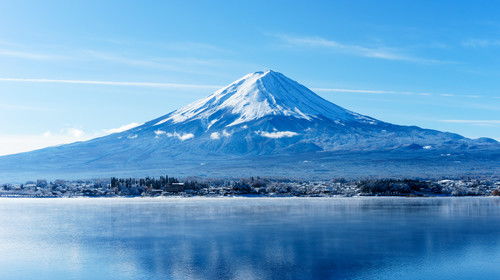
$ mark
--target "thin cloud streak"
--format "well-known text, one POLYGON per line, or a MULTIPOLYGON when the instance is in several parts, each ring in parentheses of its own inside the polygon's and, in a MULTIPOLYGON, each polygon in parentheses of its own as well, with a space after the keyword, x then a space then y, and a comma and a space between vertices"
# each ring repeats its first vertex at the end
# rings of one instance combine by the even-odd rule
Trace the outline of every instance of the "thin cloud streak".
MULTIPOLYGON (((173 83, 147 82, 114 81, 106 81, 63 79, 28 78, 5 78, 0 77, 0 82, 36 83, 48 83, 93 85, 116 86, 123 86, 146 87, 163 88, 186 89, 197 89, 216 90, 222 88, 222 85, 209 85, 195 84, 173 83)), ((323 93, 350 93, 373 94, 383 94, 406 95, 429 96, 454 97, 481 98, 481 95, 460 95, 444 93, 436 94, 425 92, 396 91, 388 90, 355 89, 330 88, 311 88, 312 91, 323 93)), ((492 97, 496 99, 497 97, 492 97)))
POLYGON ((462 46, 470 48, 479 48, 496 47, 500 47, 500 40, 482 39, 470 39, 462 42, 462 46))
POLYGON ((18 105, 10 104, 0 103, 0 109, 4 110, 21 111, 50 111, 51 109, 43 107, 38 107, 22 105, 18 105))
POLYGON ((205 85, 193 84, 171 83, 145 82, 133 82, 111 81, 80 80, 54 79, 30 78, 0 78, 0 81, 9 82, 34 83, 50 83, 73 84, 96 85, 121 86, 128 86, 147 87, 166 88, 189 89, 217 89, 221 87, 217 85, 205 85))
POLYGON ((94 59, 116 63, 124 64, 134 66, 153 68, 164 70, 178 71, 182 70, 182 72, 193 72, 191 71, 187 71, 185 65, 198 66, 200 65, 205 66, 212 66, 223 63, 223 61, 212 60, 195 58, 187 57, 171 57, 149 58, 132 58, 125 56, 90 50, 86 50, 82 52, 81 57, 88 59, 94 59))
POLYGON ((47 60, 60 59, 64 59, 65 57, 64 56, 48 54, 35 53, 18 51, 5 49, 0 49, 0 56, 12 57, 25 59, 36 60, 47 60))
POLYGON ((319 37, 298 37, 280 34, 278 35, 273 35, 288 44, 293 46, 316 47, 332 49, 358 56, 382 59, 389 60, 414 62, 419 63, 434 64, 451 63, 444 61, 416 57, 409 55, 403 54, 399 49, 386 47, 370 47, 346 44, 340 42, 319 37))
POLYGON ((408 95, 414 95, 429 96, 434 95, 430 93, 420 92, 396 91, 388 90, 374 90, 356 89, 352 89, 330 88, 312 88, 313 91, 320 92, 325 92, 346 93, 357 93, 378 94, 387 94, 408 95))
POLYGON ((175 51, 181 51, 183 52, 188 51, 200 53, 219 52, 223 52, 225 53, 234 51, 226 49, 216 45, 200 42, 188 41, 166 42, 159 43, 157 42, 141 40, 134 40, 119 38, 94 38, 95 40, 103 42, 110 43, 114 45, 127 46, 136 46, 138 45, 152 47, 156 48, 160 48, 164 50, 175 51))
POLYGON ((330 92, 349 93, 364 93, 383 94, 387 94, 396 93, 392 91, 380 90, 372 90, 354 89, 350 89, 330 88, 311 88, 311 90, 319 92, 330 92))
MULTIPOLYGON (((480 95, 461 95, 445 93, 436 94, 438 93, 418 92, 403 91, 381 90, 350 89, 330 88, 311 88, 313 91, 320 92, 348 93, 376 94, 383 94, 406 95, 429 96, 452 97, 478 98, 484 97, 480 95)), ((492 98, 497 98, 496 96, 492 98)))
POLYGON ((500 120, 440 120, 440 122, 450 123, 467 124, 482 126, 493 126, 500 125, 500 120))
POLYGON ((96 61, 120 64, 136 67, 155 69, 165 71, 169 71, 193 74, 214 75, 214 71, 200 70, 197 68, 218 67, 231 64, 235 62, 229 60, 215 59, 207 59, 192 57, 133 57, 86 49, 80 50, 77 49, 70 52, 60 51, 56 53, 43 53, 27 51, 20 51, 17 49, 26 49, 26 46, 20 46, 16 49, 10 48, 0 48, 0 57, 6 57, 16 59, 20 59, 36 61, 59 61, 63 60, 67 62, 96 61), (59 53, 65 53, 64 55, 59 53))

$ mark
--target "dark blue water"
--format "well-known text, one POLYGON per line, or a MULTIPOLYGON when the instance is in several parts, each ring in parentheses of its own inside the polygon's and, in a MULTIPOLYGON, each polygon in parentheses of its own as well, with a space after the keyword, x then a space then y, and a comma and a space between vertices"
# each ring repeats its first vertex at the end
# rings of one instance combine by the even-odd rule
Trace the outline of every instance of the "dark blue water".
POLYGON ((500 198, 376 198, 308 199, 239 198, 235 199, 0 199, 0 279, 244 279, 500 279, 500 198))

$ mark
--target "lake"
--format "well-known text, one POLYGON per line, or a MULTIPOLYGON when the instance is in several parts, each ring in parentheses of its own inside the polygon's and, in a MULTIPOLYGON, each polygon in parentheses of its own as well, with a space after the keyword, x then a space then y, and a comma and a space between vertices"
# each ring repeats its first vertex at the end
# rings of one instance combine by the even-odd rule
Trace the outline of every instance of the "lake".
POLYGON ((274 279, 500 279, 500 198, 376 198, 110 198, 0 199, 0 279, 274 279))

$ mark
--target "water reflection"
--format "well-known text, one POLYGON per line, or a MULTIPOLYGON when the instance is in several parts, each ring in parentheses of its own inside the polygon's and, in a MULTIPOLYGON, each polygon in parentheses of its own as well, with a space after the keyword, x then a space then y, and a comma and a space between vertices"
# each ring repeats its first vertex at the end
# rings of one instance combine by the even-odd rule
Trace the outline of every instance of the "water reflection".
POLYGON ((434 198, 430 199, 378 198, 318 199, 266 199, 46 199, 0 200, 0 279, 7 279, 208 279, 419 279, 426 278, 445 279, 496 278, 500 271, 493 263, 500 258, 500 198, 434 198))

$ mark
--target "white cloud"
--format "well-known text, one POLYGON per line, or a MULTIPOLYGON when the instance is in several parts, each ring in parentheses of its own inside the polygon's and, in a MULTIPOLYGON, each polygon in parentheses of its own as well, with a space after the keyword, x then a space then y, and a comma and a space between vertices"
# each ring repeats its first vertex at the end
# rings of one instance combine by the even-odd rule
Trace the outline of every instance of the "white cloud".
POLYGON ((76 138, 80 138, 81 137, 85 134, 84 131, 76 128, 69 128, 68 130, 67 128, 67 133, 72 137, 76 138))
POLYGON ((210 44, 197 42, 173 42, 169 43, 163 44, 161 45, 166 49, 181 51, 185 51, 188 50, 202 52, 204 53, 209 52, 231 52, 230 50, 224 49, 218 46, 210 44))
POLYGON ((220 134, 218 132, 214 132, 210 134, 210 138, 214 140, 216 140, 220 139, 220 134))
POLYGON ((186 64, 198 65, 203 63, 208 64, 209 62, 201 59, 185 58, 183 65, 181 62, 182 58, 133 58, 121 56, 114 54, 106 53, 95 51, 89 50, 83 52, 84 56, 88 58, 114 63, 125 64, 125 65, 142 67, 151 68, 169 71, 191 72, 193 71, 187 71, 186 64))
POLYGON ((29 52, 25 52, 16 50, 0 49, 0 56, 11 57, 26 59, 37 60, 45 60, 62 59, 66 57, 64 57, 59 55, 45 54, 29 52))
POLYGON ((194 134, 190 133, 182 134, 173 133, 175 134, 173 134, 168 135, 167 133, 167 136, 172 137, 177 137, 180 139, 178 140, 184 141, 189 139, 194 138, 194 134))
POLYGON ((479 48, 496 47, 500 47, 500 40, 496 39, 470 39, 462 42, 462 46, 472 48, 479 48))
POLYGON ((72 57, 76 60, 83 61, 95 61, 101 63, 120 64, 135 67, 148 68, 165 71, 171 71, 190 74, 207 75, 222 75, 214 69, 220 69, 226 66, 236 65, 241 66, 241 62, 224 59, 210 59, 197 57, 193 57, 194 53, 187 52, 186 51, 189 46, 185 46, 180 56, 160 57, 126 55, 115 52, 111 53, 94 50, 81 50, 74 53, 72 57), (191 53, 187 56, 185 55, 191 53))
POLYGON ((366 89, 368 90, 362 89, 351 89, 331 88, 311 88, 311 90, 318 92, 331 92, 350 93, 364 93, 383 94, 394 94, 399 92, 387 90, 372 90, 366 89))
POLYGON ((168 137, 175 137, 182 141, 188 140, 189 139, 194 138, 194 134, 190 133, 181 133, 173 132, 175 133, 166 132, 162 130, 157 130, 154 132, 156 135, 156 137, 158 137, 162 135, 164 135, 168 137))
POLYGON ((88 58, 93 58, 106 61, 113 62, 135 66, 148 67, 166 70, 182 70, 179 66, 191 65, 214 66, 219 65, 227 61, 225 61, 210 59, 204 59, 189 57, 170 57, 148 58, 133 58, 117 55, 113 53, 108 53, 91 50, 83 51, 83 55, 88 58))
POLYGON ((157 130, 153 132, 156 134, 154 135, 161 136, 159 135, 164 135, 167 133, 165 131, 161 130, 157 130))
POLYGON ((121 86, 132 86, 147 87, 170 88, 174 88, 181 89, 185 88, 190 89, 217 89, 221 87, 217 85, 204 85, 192 84, 170 83, 143 82, 134 82, 112 81, 79 80, 54 79, 34 78, 8 78, 2 77, 0 81, 9 82, 34 83, 50 83, 73 84, 96 85, 121 86))
POLYGON ((1 103, 0 105, 0 109, 4 110, 21 111, 50 111, 50 108, 32 106, 20 105, 15 104, 11 104, 1 103))
MULTIPOLYGON (((36 83, 49 83, 72 84, 93 85, 116 86, 154 87, 159 88, 195 89, 204 89, 211 90, 221 88, 221 86, 217 85, 184 84, 178 83, 141 82, 131 82, 109 81, 76 80, 43 79, 23 78, 0 78, 0 81, 7 82, 36 83)), ((316 92, 324 92, 347 93, 380 94, 414 95, 429 96, 434 95, 433 93, 423 92, 400 91, 388 90, 360 89, 330 88, 312 88, 310 89, 316 92)), ((38 108, 4 104, 0 104, 0 108, 4 108, 14 110, 46 110, 43 108, 38 108)), ((444 93, 445 94, 437 94, 445 97, 450 97, 454 96, 458 97, 479 98, 484 96, 478 95, 459 95, 444 93)), ((492 97, 496 99, 497 97, 492 97)))
POLYGON ((441 122, 450 123, 468 124, 472 125, 485 126, 493 126, 500 125, 500 120, 440 120, 441 122))
POLYGON ((140 125, 141 125, 141 123, 137 123, 133 122, 134 123, 128 123, 130 124, 123 125, 119 127, 105 130, 105 133, 108 134, 117 133, 125 131, 131 129, 140 125))
MULTIPOLYGON (((404 91, 384 90, 362 89, 354 89, 332 88, 312 88, 310 89, 316 92, 320 92, 349 93, 374 94, 381 94, 404 95, 428 96, 454 97, 458 98, 462 97, 469 98, 483 98, 487 96, 480 95, 474 94, 476 95, 464 95, 445 93, 438 93, 420 92, 404 91)), ((497 99, 500 97, 486 97, 491 98, 497 99)))
POLYGON ((263 137, 272 138, 280 138, 293 137, 299 135, 298 133, 290 131, 279 131, 269 132, 261 131, 257 131, 256 133, 263 137))
POLYGON ((46 131, 40 134, 27 134, 7 135, 3 135, 0 138, 0 155, 5 155, 29 151, 57 145, 66 144, 79 141, 83 141, 102 136, 102 133, 89 133, 77 128, 65 128, 58 131, 46 131))
POLYGON ((407 61, 421 63, 449 63, 442 61, 416 57, 402 53, 401 50, 395 48, 371 46, 370 47, 357 45, 347 44, 319 37, 302 37, 279 34, 275 36, 287 44, 294 46, 325 48, 334 50, 358 56, 390 60, 407 61))
MULTIPOLYGON (((40 134, 25 134, 3 135, 0 138, 0 156, 3 155, 18 153, 39 149, 52 146, 71 143, 79 141, 84 141, 114 133, 124 131, 141 124, 135 123, 131 123, 113 129, 109 129, 87 132, 79 128, 69 127, 54 131, 46 131, 40 134)), ((132 139, 137 137, 137 135, 129 135, 128 138, 132 139)))
POLYGON ((220 139, 222 137, 227 137, 231 136, 231 134, 225 130, 223 130, 222 133, 216 132, 214 132, 210 134, 210 138, 214 140, 220 139))
POLYGON ((122 38, 118 39, 108 38, 101 38, 100 40, 122 46, 134 45, 141 44, 145 46, 152 46, 156 48, 160 48, 164 50, 175 51, 179 51, 186 52, 186 51, 206 53, 209 52, 234 52, 220 47, 216 45, 201 42, 189 41, 163 42, 161 43, 142 40, 126 40, 122 38))

